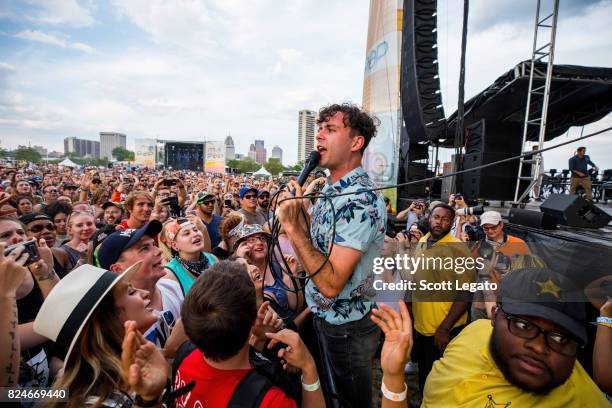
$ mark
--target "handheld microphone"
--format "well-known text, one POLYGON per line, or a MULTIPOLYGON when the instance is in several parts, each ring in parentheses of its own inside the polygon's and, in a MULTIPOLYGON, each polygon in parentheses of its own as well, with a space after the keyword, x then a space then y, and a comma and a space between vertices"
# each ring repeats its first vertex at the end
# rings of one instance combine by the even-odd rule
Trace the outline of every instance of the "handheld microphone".
POLYGON ((319 162, 321 157, 319 152, 314 149, 304 163, 304 166, 299 176, 297 181, 300 186, 304 186, 303 185, 310 174, 317 166, 319 162))

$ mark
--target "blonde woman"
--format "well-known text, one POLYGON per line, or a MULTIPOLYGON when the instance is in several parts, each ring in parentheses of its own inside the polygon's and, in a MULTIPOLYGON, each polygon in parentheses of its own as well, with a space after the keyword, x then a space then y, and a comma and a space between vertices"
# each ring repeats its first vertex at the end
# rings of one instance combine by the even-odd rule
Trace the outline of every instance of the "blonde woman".
POLYGON ((77 264, 81 260, 87 260, 88 241, 96 230, 94 215, 88 211, 73 211, 67 219, 68 232, 71 237, 70 241, 62 245, 60 248, 64 249, 68 255, 68 260, 66 264, 66 270, 71 271, 77 264))

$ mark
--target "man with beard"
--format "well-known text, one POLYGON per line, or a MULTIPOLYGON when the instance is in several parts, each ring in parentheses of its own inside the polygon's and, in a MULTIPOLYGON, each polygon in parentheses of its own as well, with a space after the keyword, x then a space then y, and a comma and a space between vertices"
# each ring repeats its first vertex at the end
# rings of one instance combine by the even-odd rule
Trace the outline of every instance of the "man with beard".
POLYGON ((202 221, 206 227, 211 241, 211 248, 215 248, 221 241, 221 237, 219 228, 223 218, 220 216, 214 213, 216 197, 213 193, 205 192, 201 192, 197 194, 196 205, 196 212, 198 216, 202 221))
POLYGON ((272 215, 269 207, 270 205, 270 194, 268 190, 263 189, 258 191, 257 200, 257 211, 267 220, 271 219, 272 215))
POLYGON ((103 211, 103 220, 104 224, 109 225, 116 224, 120 224, 123 218, 123 206, 119 203, 110 201, 105 203, 101 207, 103 211))
MULTIPOLYGON (((434 362, 440 358, 450 340, 459 333, 467 321, 468 298, 466 293, 452 290, 440 291, 429 290, 413 294, 411 307, 414 318, 416 358, 419 368, 419 380, 420 390, 423 390, 424 384, 434 362)), ((455 218, 455 210, 447 204, 441 203, 432 209, 429 219, 429 232, 420 239, 415 257, 428 261, 426 266, 421 265, 415 270, 414 281, 419 283, 423 281, 434 284, 447 281, 452 281, 452 289, 456 286, 454 281, 469 282, 473 277, 473 269, 459 273, 451 269, 436 265, 437 260, 447 259, 472 258, 468 246, 450 232, 455 218)))
POLYGON ((486 406, 549 407, 609 407, 610 404, 576 359, 576 354, 586 342, 586 316, 583 303, 578 303, 571 294, 577 291, 566 278, 547 269, 532 268, 510 272, 500 283, 497 306, 494 310, 492 321, 485 319, 477 320, 464 329, 451 343, 440 360, 435 363, 426 383, 422 407, 452 406, 481 408, 486 406))
POLYGON ((97 265, 112 272, 120 274, 135 263, 142 261, 142 265, 136 274, 130 279, 134 288, 146 291, 149 302, 149 307, 160 312, 160 321, 144 334, 148 340, 163 348, 176 322, 180 317, 180 311, 184 298, 180 287, 178 283, 169 279, 162 279, 166 274, 161 251, 156 244, 155 238, 162 229, 162 224, 156 220, 152 220, 139 229, 128 229, 115 232, 104 239, 95 252, 95 257, 97 265))

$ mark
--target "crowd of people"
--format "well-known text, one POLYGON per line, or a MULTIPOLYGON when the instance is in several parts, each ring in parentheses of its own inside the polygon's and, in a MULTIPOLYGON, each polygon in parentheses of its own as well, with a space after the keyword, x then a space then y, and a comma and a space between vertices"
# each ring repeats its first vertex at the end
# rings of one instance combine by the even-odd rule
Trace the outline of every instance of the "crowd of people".
MULTIPOLYGON (((573 284, 547 267, 522 239, 506 234, 500 213, 493 211, 471 216, 462 195, 452 195, 448 202, 415 201, 397 214, 361 166, 363 152, 376 133, 376 121, 353 105, 330 105, 319 112, 316 142, 326 176, 311 176, 302 187, 294 180, 127 167, 87 168, 6 165, 0 169, 0 326, 0 387, 51 387, 69 392, 69 401, 45 400, 43 406, 98 407, 208 406, 331 407, 408 406, 413 393, 424 407, 546 406, 608 406, 611 393, 612 301, 593 302, 600 311, 590 357, 582 352, 588 344, 585 303, 567 303, 563 294, 573 284), (421 301, 407 296, 397 303, 376 302, 372 287, 372 264, 384 252, 426 254, 451 243, 457 245, 457 253, 468 257, 486 254, 487 266, 473 272, 474 281, 499 283, 497 290, 484 290, 449 301, 421 301), (405 368, 410 360, 418 367, 418 388, 406 386, 405 368), (502 303, 502 299, 527 299, 526 293, 539 300, 502 303), (593 359, 587 372, 576 358, 593 359), (403 226, 397 230, 387 222, 389 216, 403 226), (542 282, 549 282, 548 292, 540 291, 542 282)), ((412 271, 417 278, 433 273, 425 269, 412 271)))

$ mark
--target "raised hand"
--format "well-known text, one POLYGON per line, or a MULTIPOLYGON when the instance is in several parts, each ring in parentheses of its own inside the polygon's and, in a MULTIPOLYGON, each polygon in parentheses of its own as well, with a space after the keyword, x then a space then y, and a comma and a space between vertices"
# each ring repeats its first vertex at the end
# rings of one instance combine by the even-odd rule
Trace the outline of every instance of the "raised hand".
POLYGON ((373 309, 371 318, 381 329, 385 335, 385 339, 381 353, 381 366, 384 375, 404 376, 404 367, 410 355, 413 343, 411 319, 404 301, 399 301, 400 313, 383 303, 379 304, 379 309, 373 309))
POLYGON ((136 328, 136 323, 128 320, 125 324, 125 333, 122 345, 122 352, 121 356, 122 364, 122 375, 125 381, 135 393, 139 395, 146 400, 154 400, 158 398, 164 390, 170 371, 170 367, 160 350, 152 343, 146 340, 142 334, 136 328))

